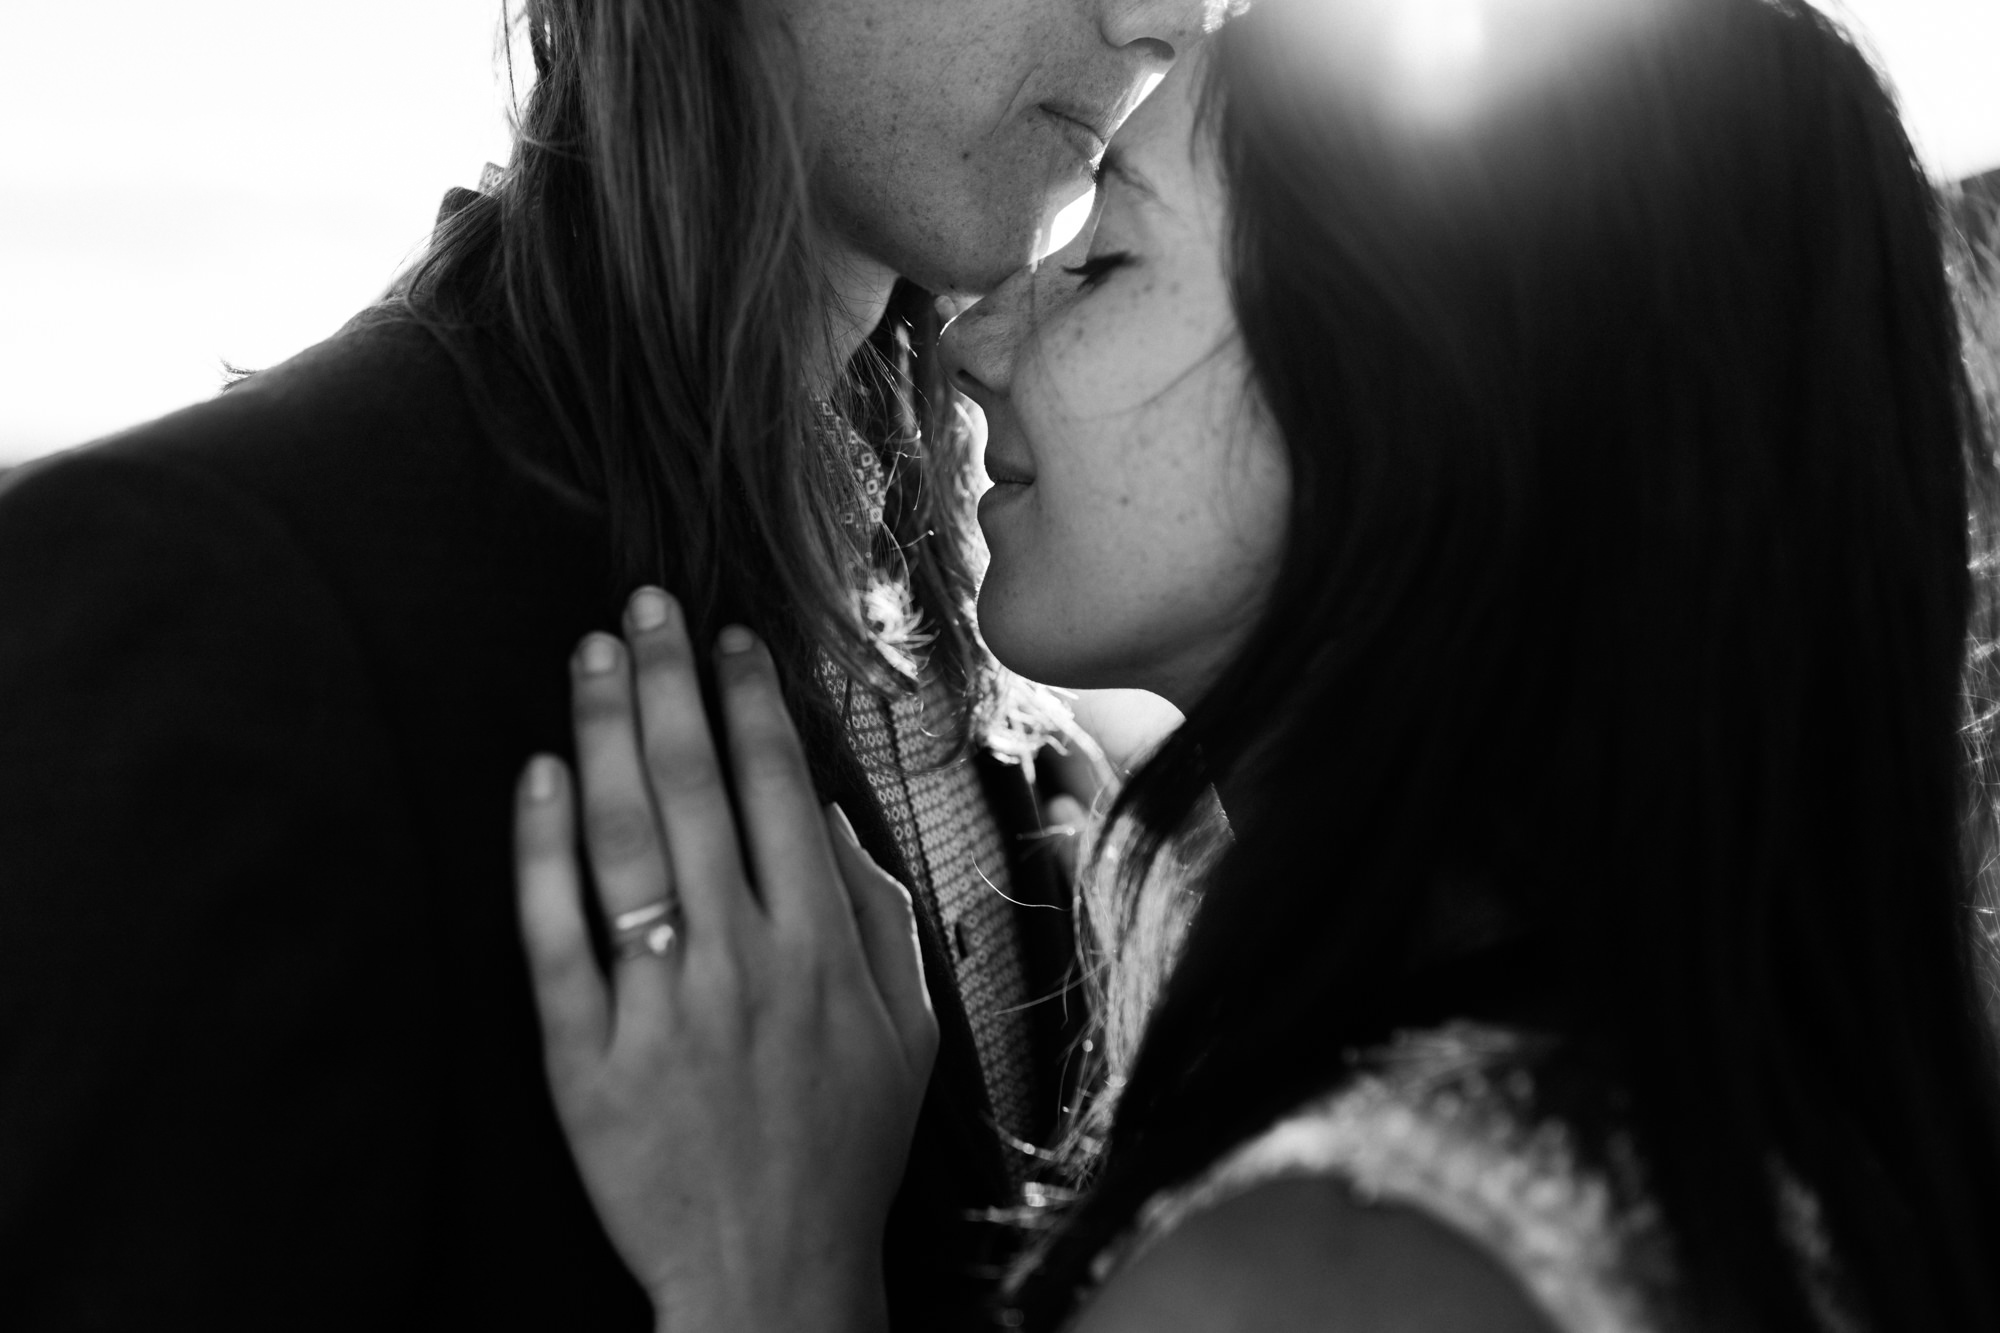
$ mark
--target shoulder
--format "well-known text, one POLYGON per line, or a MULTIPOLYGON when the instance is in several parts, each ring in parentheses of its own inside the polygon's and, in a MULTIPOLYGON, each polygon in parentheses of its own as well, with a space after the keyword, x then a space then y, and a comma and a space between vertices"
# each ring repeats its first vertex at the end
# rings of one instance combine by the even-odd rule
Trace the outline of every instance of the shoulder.
POLYGON ((1362 1204, 1336 1179, 1297 1176, 1261 1184, 1191 1217, 1107 1282, 1081 1314, 1075 1333, 1237 1329, 1409 1333, 1547 1333, 1553 1328, 1508 1273, 1466 1238, 1413 1208, 1362 1204))
POLYGON ((385 310, 366 313, 327 341, 213 398, 95 443, 17 469, 0 481, 0 584, 16 601, 36 589, 118 588, 129 596, 97 603, 109 610, 194 582, 254 590, 311 578, 346 591, 350 606, 422 601, 412 583, 492 564, 490 548, 500 540, 584 548, 596 519, 513 453, 514 435, 498 441, 485 422, 546 441, 541 421, 487 350, 470 358, 471 372, 436 337, 408 316, 385 310), (498 384, 506 395, 494 413, 481 413, 466 386, 468 372, 498 384))
POLYGON ((32 718, 16 717, 8 738, 13 746, 42 745, 54 757, 94 736, 110 754, 140 743, 140 735, 217 728, 225 718, 231 735, 272 728, 289 732, 319 719, 337 697, 344 712, 361 705, 353 685, 357 653, 346 616, 324 573, 281 513, 214 473, 142 450, 88 448, 23 467, 0 487, 0 691, 40 701, 32 718))
POLYGON ((91 447, 25 465, 0 481, 0 607, 13 625, 39 608, 62 613, 64 620, 156 592, 183 597, 191 584, 221 591, 244 581, 247 576, 271 577, 287 546, 283 525, 262 507, 216 476, 145 451, 91 447), (73 601, 81 591, 118 589, 118 600, 73 601))
MULTIPOLYGON (((79 590, 117 587, 124 597, 144 597, 153 591, 183 597, 191 584, 220 592, 277 578, 300 559, 281 516, 225 476, 164 451, 102 444, 27 464, 0 481, 0 602, 13 622, 44 597, 74 597, 79 590)), ((68 606, 71 614, 118 604, 96 601, 68 606)))
POLYGON ((0 486, 0 500, 18 523, 55 508, 85 514, 140 478, 156 492, 156 507, 164 518, 254 503, 288 514, 380 503, 385 496, 436 491, 461 478, 482 430, 458 361, 431 333, 406 315, 380 308, 365 312, 327 340, 211 398, 10 474, 0 486))
POLYGON ((1155 1194, 1094 1266, 1113 1314, 1134 1302, 1195 1320, 1161 1327, 1233 1327, 1227 1312, 1265 1298, 1284 1302, 1253 1322, 1258 1327, 1285 1328, 1306 1317, 1363 1330, 1546 1329, 1644 1332, 1673 1324, 1677 1303, 1672 1248, 1630 1144, 1618 1134, 1586 1154, 1567 1121, 1537 1111, 1534 1069, 1551 1048, 1544 1038, 1466 1023, 1406 1034, 1367 1056, 1353 1077, 1237 1146, 1190 1181, 1155 1194))

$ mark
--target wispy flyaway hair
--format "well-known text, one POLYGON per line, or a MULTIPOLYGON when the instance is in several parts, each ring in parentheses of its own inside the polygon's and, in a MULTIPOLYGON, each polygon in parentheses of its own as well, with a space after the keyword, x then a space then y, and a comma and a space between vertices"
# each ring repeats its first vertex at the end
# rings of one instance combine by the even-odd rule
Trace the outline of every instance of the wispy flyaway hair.
POLYGON ((616 596, 642 581, 662 583, 684 600, 695 633, 706 637, 730 619, 752 624, 775 648, 795 708, 821 713, 812 673, 822 651, 863 685, 894 686, 885 640, 927 636, 930 659, 973 708, 995 677, 968 620, 977 574, 964 451, 954 432, 923 440, 918 427, 942 397, 928 392, 937 320, 926 294, 903 288, 875 339, 851 367, 843 404, 888 453, 891 539, 862 550, 837 517, 854 502, 853 477, 822 455, 809 385, 823 378, 832 295, 808 189, 811 147, 798 126, 791 42, 765 0, 526 0, 508 19, 532 52, 533 80, 519 101, 514 158, 486 192, 450 217, 394 293, 476 372, 498 352, 552 415, 559 438, 551 478, 603 510, 614 549, 616 596), (872 570, 907 571, 921 624, 869 625, 864 590, 872 570))

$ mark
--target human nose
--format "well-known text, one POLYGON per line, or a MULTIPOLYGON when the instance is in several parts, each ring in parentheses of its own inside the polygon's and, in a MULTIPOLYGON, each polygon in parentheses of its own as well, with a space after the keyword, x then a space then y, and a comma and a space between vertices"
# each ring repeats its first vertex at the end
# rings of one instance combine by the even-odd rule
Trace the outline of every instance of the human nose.
POLYGON ((1096 11, 1097 26, 1104 41, 1115 49, 1135 48, 1147 55, 1160 73, 1164 73, 1178 55, 1186 54, 1201 37, 1215 28, 1223 12, 1224 0, 1090 0, 1096 11))
POLYGON ((1010 391, 1013 369, 1026 340, 1075 300, 1077 283, 1067 270, 1087 256, 1097 220, 1094 205, 1092 217, 1061 250, 1019 270, 947 325, 938 343, 942 367, 950 383, 973 399, 989 416, 1010 391))
POLYGON ((951 384, 989 412, 1009 390, 1014 357, 1026 328, 1028 299, 1033 279, 1032 269, 1021 269, 984 298, 972 305, 946 327, 938 345, 944 371, 951 384))

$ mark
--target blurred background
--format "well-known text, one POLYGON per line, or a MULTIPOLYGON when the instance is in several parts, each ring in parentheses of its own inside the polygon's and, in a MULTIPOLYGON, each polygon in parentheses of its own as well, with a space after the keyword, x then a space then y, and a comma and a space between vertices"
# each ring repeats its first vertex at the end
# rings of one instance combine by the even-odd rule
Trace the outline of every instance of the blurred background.
MULTIPOLYGON (((276 0, 71 0, 8 6, 9 68, 0 91, 0 359, 0 466, 85 440, 215 392, 225 363, 266 366, 324 337, 375 296, 424 237, 445 188, 476 183, 482 164, 507 159, 504 70, 497 54, 500 0, 350 0, 332 5, 276 0)), ((1944 180, 2000 167, 2000 0, 1827 0, 1863 34, 1895 81, 1929 166, 1944 180)))
POLYGON ((508 138, 495 59, 498 0, 351 0, 329 5, 280 0, 71 0, 8 6, 9 70, 0 91, 0 299, 0 466, 90 438, 215 392, 223 363, 269 365, 326 336, 376 295, 426 233, 444 189, 474 183, 485 160, 506 160, 508 138))
MULTIPOLYGON (((326 336, 375 297, 424 238, 444 189, 476 183, 483 163, 508 157, 499 0, 350 0, 332 5, 276 0, 84 0, 36 4, 8 6, 9 67, 0 91, 0 351, 0 468, 133 424, 216 392, 227 364, 267 366, 326 336)), ((1863 37, 1898 88, 1921 151, 1941 182, 2000 168, 2000 0, 1825 0, 1863 37)), ((1126 700, 1109 709, 1083 701, 1114 754, 1141 742, 1171 720, 1164 706, 1126 700)))

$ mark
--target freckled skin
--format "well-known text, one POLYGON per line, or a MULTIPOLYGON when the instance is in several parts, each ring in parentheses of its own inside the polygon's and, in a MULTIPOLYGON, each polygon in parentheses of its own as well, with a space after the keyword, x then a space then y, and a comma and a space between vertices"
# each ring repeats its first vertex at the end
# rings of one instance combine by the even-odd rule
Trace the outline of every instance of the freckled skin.
POLYGON ((1192 139, 1198 57, 1181 63, 1119 133, 1117 149, 1158 195, 1157 204, 1116 175, 1108 177, 1094 232, 1032 272, 1019 273, 954 323, 946 337, 946 363, 987 416, 989 468, 1028 470, 1031 484, 997 486, 981 503, 981 524, 993 556, 978 602, 982 633, 1000 659, 1029 678, 1076 688, 1133 687, 1155 691, 1185 709, 1212 680, 1253 624, 1280 553, 1290 492, 1282 446, 1255 396, 1227 296, 1224 195, 1210 153, 1192 139), (1118 251, 1131 258, 1088 289, 1062 268, 1118 251))
POLYGON ((1108 134, 1137 103, 1149 78, 1164 72, 1204 29, 1204 0, 778 0, 799 52, 803 122, 813 136, 815 201, 838 242, 869 266, 906 277, 942 294, 984 292, 1029 260, 1055 212, 1087 191, 1093 162, 1042 108, 1046 102, 1073 109, 1108 134))

